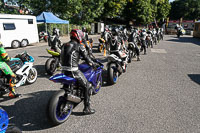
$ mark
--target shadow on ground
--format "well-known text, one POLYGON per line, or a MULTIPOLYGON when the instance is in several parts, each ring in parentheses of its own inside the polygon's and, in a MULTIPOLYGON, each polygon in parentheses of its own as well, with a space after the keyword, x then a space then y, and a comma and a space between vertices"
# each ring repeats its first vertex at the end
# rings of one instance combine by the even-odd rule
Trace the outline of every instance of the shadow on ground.
POLYGON ((200 85, 200 74, 188 74, 188 76, 189 76, 191 80, 200 85))
POLYGON ((180 38, 174 37, 174 39, 170 39, 166 41, 170 41, 183 43, 190 43, 200 46, 200 39, 191 37, 189 36, 181 36, 180 38))
POLYGON ((39 92, 31 93, 27 94, 28 98, 24 98, 17 101, 16 101, 14 105, 8 106, 1 106, 8 114, 10 119, 10 123, 13 123, 23 131, 34 131, 47 129, 52 127, 50 123, 48 121, 46 113, 46 110, 49 98, 56 92, 54 91, 41 91, 39 92))
POLYGON ((45 69, 45 65, 37 65, 33 66, 37 69, 38 77, 39 78, 51 78, 49 77, 52 76, 47 74, 45 69))

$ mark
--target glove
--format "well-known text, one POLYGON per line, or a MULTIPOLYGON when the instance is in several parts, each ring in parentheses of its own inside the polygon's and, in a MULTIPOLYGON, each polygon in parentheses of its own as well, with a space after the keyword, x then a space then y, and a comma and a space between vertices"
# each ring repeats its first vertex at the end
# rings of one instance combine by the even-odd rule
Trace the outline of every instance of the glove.
POLYGON ((97 69, 100 65, 96 63, 95 63, 91 66, 95 69, 97 69))

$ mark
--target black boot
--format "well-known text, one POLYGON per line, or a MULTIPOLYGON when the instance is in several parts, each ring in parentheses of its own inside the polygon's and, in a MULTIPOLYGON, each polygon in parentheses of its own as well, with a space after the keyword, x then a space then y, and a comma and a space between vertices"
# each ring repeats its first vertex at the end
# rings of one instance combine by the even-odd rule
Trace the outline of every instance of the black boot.
POLYGON ((84 105, 83 114, 86 115, 94 114, 96 111, 95 110, 90 108, 90 98, 89 91, 90 89, 89 86, 87 90, 85 90, 85 94, 84 105))
POLYGON ((95 110, 90 108, 90 106, 85 106, 83 110, 83 114, 86 115, 94 114, 96 111, 95 110))

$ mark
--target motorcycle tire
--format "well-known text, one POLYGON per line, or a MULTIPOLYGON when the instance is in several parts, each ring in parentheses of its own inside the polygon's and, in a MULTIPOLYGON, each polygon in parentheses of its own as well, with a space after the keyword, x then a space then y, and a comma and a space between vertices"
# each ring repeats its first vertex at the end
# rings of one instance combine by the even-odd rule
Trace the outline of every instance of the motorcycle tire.
POLYGON ((49 100, 47 110, 48 117, 51 123, 56 126, 57 125, 64 123, 69 117, 70 116, 74 106, 72 103, 67 103, 66 99, 63 97, 65 93, 65 91, 64 90, 60 90, 53 95, 52 96, 49 100), (70 107, 66 112, 62 112, 63 110, 66 106, 70 106, 70 107))
POLYGON ((37 79, 37 72, 36 68, 31 68, 28 75, 27 79, 27 83, 30 84, 34 83, 37 79))
POLYGON ((5 133, 22 133, 22 132, 18 127, 14 126, 9 126, 6 131, 5 133))
POLYGON ((133 57, 133 53, 134 53, 132 49, 129 49, 129 52, 128 63, 131 63, 133 57))
POLYGON ((108 66, 108 80, 110 85, 113 85, 117 83, 118 76, 118 72, 117 72, 113 69, 117 69, 116 66, 117 68, 116 64, 112 63, 108 66))
POLYGON ((49 75, 53 75, 57 70, 57 66, 56 61, 54 58, 50 58, 46 61, 45 65, 45 69, 46 71, 49 75))

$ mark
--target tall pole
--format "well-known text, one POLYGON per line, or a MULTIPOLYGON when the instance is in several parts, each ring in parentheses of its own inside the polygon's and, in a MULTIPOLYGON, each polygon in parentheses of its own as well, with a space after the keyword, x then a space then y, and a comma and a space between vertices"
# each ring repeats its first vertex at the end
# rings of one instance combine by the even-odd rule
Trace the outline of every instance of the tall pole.
POLYGON ((47 23, 45 23, 45 30, 47 34, 47 23))

